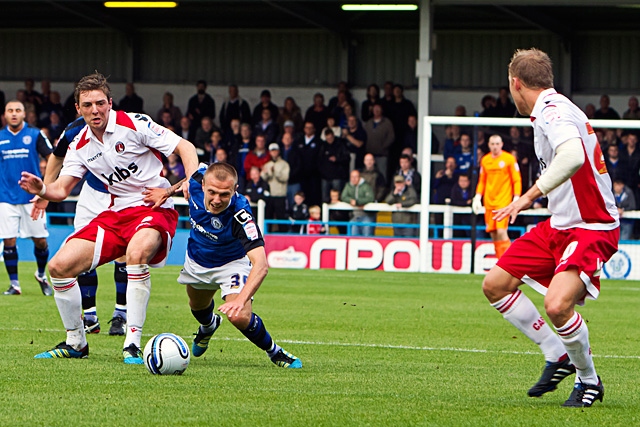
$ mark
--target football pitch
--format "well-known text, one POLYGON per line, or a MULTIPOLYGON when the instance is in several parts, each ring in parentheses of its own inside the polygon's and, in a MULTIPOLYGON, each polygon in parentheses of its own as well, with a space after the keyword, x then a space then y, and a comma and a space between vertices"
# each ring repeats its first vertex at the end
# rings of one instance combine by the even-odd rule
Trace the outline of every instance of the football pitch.
MULTIPOLYGON (((107 332, 115 298, 112 265, 101 267, 97 303, 103 332, 88 337, 91 352, 87 360, 34 360, 33 356, 58 344, 66 336, 53 299, 43 297, 32 276, 36 264, 24 262, 19 265, 23 296, 0 297, 0 349, 0 426, 306 426, 589 426, 640 425, 640 282, 604 281, 600 298, 579 310, 588 322, 596 367, 605 385, 604 403, 596 402, 592 408, 578 409, 560 407, 571 391, 573 376, 561 383, 557 391, 536 399, 527 397, 526 391, 539 377, 544 361, 537 348, 488 305, 481 291, 482 276, 345 271, 271 270, 255 298, 254 311, 261 316, 274 340, 303 361, 301 371, 278 368, 226 320, 215 334, 206 355, 193 359, 183 376, 152 376, 144 366, 124 365, 121 353, 123 337, 109 337, 107 332)), ((190 343, 197 325, 190 312, 183 287, 176 282, 179 266, 152 270, 152 289, 142 345, 153 335, 162 332, 175 332, 190 343)), ((543 298, 524 285, 522 289, 540 309, 543 298)), ((0 267, 0 284, 8 285, 6 271, 0 267)))

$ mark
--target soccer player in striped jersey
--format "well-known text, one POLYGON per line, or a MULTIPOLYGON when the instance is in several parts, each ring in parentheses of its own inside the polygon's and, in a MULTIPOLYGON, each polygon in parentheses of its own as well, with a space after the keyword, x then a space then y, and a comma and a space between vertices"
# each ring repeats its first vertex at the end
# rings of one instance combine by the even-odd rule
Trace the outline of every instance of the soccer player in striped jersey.
POLYGON ((535 48, 516 51, 509 65, 509 82, 511 94, 521 115, 530 116, 534 132, 534 146, 542 171, 540 178, 523 196, 494 213, 496 222, 509 217, 512 223, 520 211, 528 208, 539 196, 546 195, 551 216, 515 241, 486 276, 483 283, 483 290, 490 303, 512 324, 540 347, 546 361, 541 378, 527 393, 532 397, 538 397, 557 388, 558 382, 576 372, 574 388, 563 406, 576 407, 590 407, 597 400, 603 401, 604 388, 594 366, 586 321, 575 310, 575 306, 584 304, 585 298, 597 299, 600 291, 600 277, 603 264, 617 251, 619 236, 619 216, 611 189, 612 185, 597 138, 586 116, 579 108, 553 88, 552 63, 547 54, 535 48), (524 282, 543 295, 546 314, 556 330, 555 334, 530 300, 519 288, 524 282))
POLYGON ((486 231, 490 234, 493 241, 497 258, 501 257, 510 245, 510 240, 508 236, 508 217, 496 222, 493 218, 493 211, 505 207, 514 200, 520 197, 522 189, 521 175, 516 158, 511 154, 502 150, 503 144, 502 138, 498 135, 494 135, 489 138, 488 146, 491 151, 481 158, 479 178, 474 199, 472 205, 474 212, 479 212, 481 205, 481 199, 484 199, 486 231))

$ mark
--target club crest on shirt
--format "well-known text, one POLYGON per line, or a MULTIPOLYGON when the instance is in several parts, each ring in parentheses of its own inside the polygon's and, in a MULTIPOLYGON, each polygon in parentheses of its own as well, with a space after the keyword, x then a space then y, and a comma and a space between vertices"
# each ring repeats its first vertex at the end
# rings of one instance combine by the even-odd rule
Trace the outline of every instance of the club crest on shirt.
POLYGON ((115 149, 116 153, 121 154, 125 151, 125 146, 123 142, 119 141, 115 144, 115 149))
POLYGON ((32 140, 32 137, 29 135, 25 135, 27 136, 23 136, 22 140, 23 144, 27 145, 31 144, 32 140))
POLYGON ((224 226, 218 217, 212 217, 211 220, 211 225, 212 225, 214 229, 220 229, 224 226))

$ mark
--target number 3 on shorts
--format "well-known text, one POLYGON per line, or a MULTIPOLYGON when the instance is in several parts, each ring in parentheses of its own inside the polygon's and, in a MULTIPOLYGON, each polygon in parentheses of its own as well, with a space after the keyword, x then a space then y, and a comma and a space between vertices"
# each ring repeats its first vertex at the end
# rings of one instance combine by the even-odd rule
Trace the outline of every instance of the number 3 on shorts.
POLYGON ((240 274, 235 274, 231 276, 231 288, 235 289, 239 287, 242 284, 242 285, 246 284, 248 277, 247 275, 242 276, 242 283, 239 282, 241 277, 240 274))

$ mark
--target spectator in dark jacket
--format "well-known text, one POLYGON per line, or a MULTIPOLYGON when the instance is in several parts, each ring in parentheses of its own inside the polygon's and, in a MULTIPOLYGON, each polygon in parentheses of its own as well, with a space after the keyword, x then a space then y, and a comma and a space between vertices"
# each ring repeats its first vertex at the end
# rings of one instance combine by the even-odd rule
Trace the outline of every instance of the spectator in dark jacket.
POLYGON ((330 199, 330 190, 333 188, 342 190, 349 176, 349 168, 350 154, 343 139, 336 137, 331 129, 327 129, 325 133, 326 139, 322 144, 319 152, 318 163, 318 168, 321 176, 322 196, 323 202, 328 203, 330 199))

